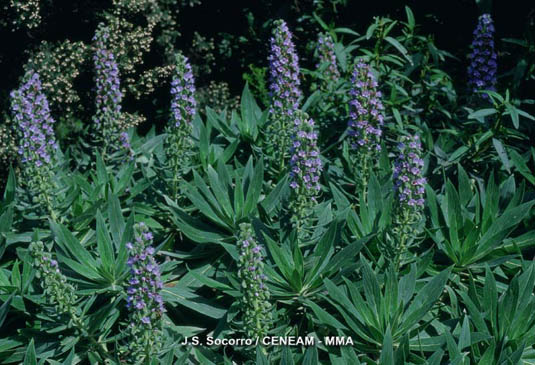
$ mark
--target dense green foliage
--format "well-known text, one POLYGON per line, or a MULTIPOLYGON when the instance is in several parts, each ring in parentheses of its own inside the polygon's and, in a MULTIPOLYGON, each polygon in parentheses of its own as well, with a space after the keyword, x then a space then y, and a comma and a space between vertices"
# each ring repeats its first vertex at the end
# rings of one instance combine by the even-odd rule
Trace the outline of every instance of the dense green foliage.
MULTIPOLYGON (((376 16, 361 30, 335 24, 347 1, 317 1, 299 20, 294 34, 291 24, 273 17, 257 28, 251 12, 248 40, 227 39, 229 54, 255 44, 269 57, 242 64, 244 84, 239 99, 220 83, 207 91, 214 62, 209 39, 194 35, 196 48, 177 52, 173 45, 179 34, 175 17, 181 7, 198 5, 199 1, 116 0, 95 10, 94 40, 43 43, 31 53, 16 86, 1 93, 8 123, 0 125, 0 158, 6 171, 0 210, 0 364, 53 364, 388 364, 535 364, 535 101, 526 91, 535 84, 535 37, 495 40, 490 16, 473 19, 473 30, 480 24, 469 58, 458 59, 458 50, 445 51, 419 25, 411 8, 405 6, 402 18, 376 16), (274 346, 261 340, 272 337, 315 338, 314 346, 274 346), (251 339, 251 344, 208 345, 208 339, 251 339), (352 340, 344 345, 331 345, 323 340, 332 335, 352 340), (153 45, 158 51, 157 64, 143 62, 153 45), (145 108, 143 98, 153 99, 153 108, 145 108), (492 90, 477 86, 483 77, 492 90)), ((41 27, 40 1, 10 2, 0 25, 30 32, 41 27)))

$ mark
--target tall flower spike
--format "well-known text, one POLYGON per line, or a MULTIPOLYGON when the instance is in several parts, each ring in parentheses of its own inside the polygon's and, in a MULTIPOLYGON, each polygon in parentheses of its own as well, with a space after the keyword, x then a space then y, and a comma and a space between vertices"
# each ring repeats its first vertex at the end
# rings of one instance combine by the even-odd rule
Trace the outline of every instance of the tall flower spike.
POLYGON ((318 54, 319 62, 315 67, 320 68, 323 64, 327 64, 324 74, 329 80, 336 82, 340 77, 340 73, 337 65, 337 61, 336 56, 334 50, 334 43, 332 37, 328 34, 320 33, 318 37, 317 54, 318 54))
POLYGON ((380 142, 382 134, 382 127, 384 123, 384 107, 381 100, 382 94, 377 90, 378 84, 368 65, 362 62, 358 62, 355 66, 352 77, 352 87, 350 93, 352 99, 350 102, 350 119, 348 123, 349 131, 348 133, 351 138, 351 148, 355 150, 374 151, 380 151, 381 147, 380 142))
POLYGON ((176 197, 178 193, 178 186, 183 176, 191 165, 191 159, 193 142, 191 138, 192 128, 192 122, 196 112, 195 88, 192 70, 187 58, 181 54, 177 54, 176 59, 176 67, 170 90, 172 98, 171 109, 171 120, 168 129, 168 158, 171 169, 173 173, 173 193, 176 197))
POLYGON ((423 175, 424 162, 422 158, 422 147, 418 135, 412 136, 403 136, 398 145, 398 155, 394 165, 393 179, 394 183, 395 203, 394 227, 393 230, 396 241, 394 248, 386 255, 394 260, 396 266, 399 265, 399 260, 401 256, 407 248, 407 243, 414 238, 417 233, 418 225, 421 221, 423 216, 422 214, 425 201, 424 199, 426 179, 423 175))
POLYGON ((377 90, 378 84, 369 66, 363 62, 358 62, 355 66, 352 77, 352 87, 350 92, 351 98, 350 105, 350 116, 348 124, 349 147, 355 152, 351 155, 353 160, 351 165, 355 167, 355 173, 359 178, 359 189, 366 187, 370 168, 377 159, 377 155, 381 148, 381 143, 382 129, 384 122, 384 107, 381 100, 382 94, 377 90))
POLYGON ((294 132, 292 136, 290 151, 291 156, 290 163, 290 186, 293 190, 294 196, 291 206, 293 216, 292 221, 294 225, 299 231, 310 214, 310 210, 316 203, 316 198, 320 191, 321 186, 319 182, 322 170, 322 162, 319 156, 320 154, 316 143, 318 135, 314 128, 314 122, 305 112, 299 111, 294 114, 294 132))
POLYGON ((114 54, 107 47, 109 36, 109 31, 103 24, 99 24, 98 28, 93 39, 95 43, 95 52, 93 57, 95 72, 96 94, 96 112, 93 118, 98 134, 98 139, 105 145, 104 153, 107 153, 107 147, 111 145, 116 148, 125 144, 124 140, 120 141, 121 135, 121 105, 123 94, 120 88, 119 69, 114 54))
POLYGON ((424 165, 424 161, 421 157, 422 149, 418 135, 412 136, 403 136, 398 146, 398 156, 394 166, 394 186, 397 198, 402 208, 411 211, 415 211, 421 209, 424 205, 424 201, 423 196, 425 192, 424 187, 426 183, 426 179, 422 175, 422 170, 424 165))
MULTIPOLYGON (((490 14, 484 14, 479 17, 478 24, 474 32, 474 38, 472 44, 472 53, 469 54, 470 64, 468 68, 468 85, 472 92, 476 92, 480 90, 495 90, 497 67, 497 55, 494 48, 494 33, 495 29, 490 14)), ((481 98, 488 99, 488 95, 483 94, 481 98)))
POLYGON ((25 75, 20 88, 11 92, 11 108, 14 122, 18 127, 19 146, 18 150, 22 163, 27 183, 36 201, 46 206, 51 213, 53 212, 50 197, 54 188, 53 179, 53 167, 55 163, 55 152, 57 145, 53 128, 54 120, 51 116, 47 99, 41 89, 41 83, 38 74, 30 70, 25 75))
POLYGON ((263 259, 262 248, 256 241, 254 237, 252 228, 249 223, 242 223, 240 226, 240 232, 237 244, 240 251, 240 255, 238 263, 239 270, 238 275, 242 282, 242 298, 244 314, 243 319, 245 329, 247 336, 260 338, 266 335, 270 328, 272 317, 269 291, 265 285, 266 277, 263 272, 263 259))
POLYGON ((163 286, 160 276, 160 269, 154 258, 154 249, 151 245, 153 236, 144 223, 139 223, 134 227, 135 233, 135 241, 125 244, 129 252, 128 265, 130 269, 130 278, 128 282, 129 286, 127 290, 127 306, 130 310, 130 323, 127 329, 131 338, 127 350, 130 357, 137 359, 150 359, 159 349, 161 342, 162 319, 165 309, 160 292, 163 286))
POLYGON ((269 85, 271 99, 270 114, 271 121, 268 127, 268 141, 272 141, 277 140, 277 146, 271 145, 270 147, 276 162, 276 168, 282 171, 287 154, 287 150, 292 129, 293 114, 298 110, 301 96, 299 75, 300 71, 298 63, 298 59, 292 39, 292 35, 288 28, 286 23, 282 20, 276 20, 273 35, 270 41, 271 47, 271 51, 269 56, 270 86, 269 85))
POLYGON ((181 127, 181 125, 190 126, 196 112, 195 88, 192 70, 187 58, 181 54, 177 54, 176 59, 176 67, 174 76, 171 85, 171 94, 173 99, 171 104, 172 118, 172 124, 177 128, 181 127))

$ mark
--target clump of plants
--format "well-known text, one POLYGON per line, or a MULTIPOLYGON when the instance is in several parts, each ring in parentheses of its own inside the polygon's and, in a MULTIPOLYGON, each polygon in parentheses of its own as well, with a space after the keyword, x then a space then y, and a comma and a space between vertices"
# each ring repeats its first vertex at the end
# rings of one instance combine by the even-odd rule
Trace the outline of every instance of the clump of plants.
MULTIPOLYGON (((528 364, 534 358, 535 222, 535 161, 532 102, 520 98, 520 90, 506 88, 521 83, 501 60, 500 45, 493 42, 495 30, 489 13, 473 21, 478 24, 466 62, 438 48, 407 6, 406 19, 372 18, 368 27, 331 26, 316 13, 300 20, 316 24, 315 33, 293 19, 269 21, 263 50, 268 56, 249 69, 240 99, 230 98, 228 83, 199 92, 199 77, 208 78, 208 70, 168 44, 164 53, 172 60, 149 81, 140 76, 140 65, 157 29, 163 43, 174 39, 171 1, 112 1, 114 10, 103 15, 91 45, 68 41, 58 45, 42 44, 15 87, 7 92, 10 111, 8 127, 0 128, 0 155, 7 170, 0 208, 0 364, 80 363, 99 364, 480 364, 528 364), (142 93, 141 83, 150 94, 160 77, 172 79, 154 101, 166 122, 165 128, 136 124, 122 108, 142 93), (58 143, 58 121, 80 112, 88 123, 72 145, 58 143), (66 55, 66 62, 50 61, 66 74, 39 73, 50 49, 66 55), (81 63, 91 70, 85 95, 71 92, 81 63), (136 27, 132 13, 145 17, 144 27, 136 27), (91 63, 81 61, 91 53, 91 63)), ((327 2, 317 2, 313 8, 326 14, 327 2)), ((199 49, 212 52, 210 42, 199 49)), ((336 1, 333 12, 345 2, 336 1)))

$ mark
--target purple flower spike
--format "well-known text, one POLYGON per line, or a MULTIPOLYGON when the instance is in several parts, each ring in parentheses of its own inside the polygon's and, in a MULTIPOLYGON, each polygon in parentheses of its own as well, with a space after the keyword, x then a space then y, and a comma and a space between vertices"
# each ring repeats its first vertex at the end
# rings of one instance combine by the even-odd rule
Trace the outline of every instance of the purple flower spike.
POLYGON ((384 123, 384 107, 381 100, 381 92, 377 90, 378 84, 368 65, 362 62, 358 62, 355 66, 353 73, 352 82, 353 87, 350 92, 352 99, 350 102, 350 119, 348 123, 348 133, 350 141, 350 147, 355 150, 364 151, 380 151, 381 145, 382 128, 384 123))
POLYGON ((151 330, 157 331, 153 335, 155 338, 161 326, 162 315, 166 311, 160 293, 163 284, 161 280, 159 267, 153 255, 154 251, 151 245, 153 236, 145 224, 138 224, 134 227, 135 233, 135 238, 134 243, 128 243, 129 252, 128 263, 130 270, 131 276, 128 281, 127 296, 126 298, 127 306, 131 311, 131 327, 132 333, 136 333, 136 328, 151 324, 151 330))
POLYGON ((179 53, 176 57, 176 70, 175 75, 171 83, 171 93, 172 97, 171 108, 171 125, 177 128, 184 124, 188 125, 191 123, 196 112, 196 106, 195 93, 194 78, 191 67, 186 57, 179 53))
POLYGON ((320 186, 319 181, 322 170, 322 162, 319 156, 319 150, 316 144, 317 134, 314 130, 314 123, 312 119, 309 119, 306 113, 299 111, 295 114, 294 123, 295 127, 290 150, 291 157, 290 162, 290 187, 295 190, 298 195, 314 203, 320 190, 320 186))
POLYGON ((240 226, 240 232, 237 244, 240 254, 238 264, 239 269, 238 276, 241 280, 243 317, 245 331, 249 337, 262 337, 269 330, 271 323, 271 305, 269 301, 269 292, 265 283, 267 278, 263 273, 263 255, 261 247, 257 242, 253 234, 251 224, 243 222, 240 226))
POLYGON ((321 33, 318 37, 317 54, 318 54, 319 62, 316 66, 316 68, 320 68, 323 64, 327 64, 327 68, 324 70, 324 74, 332 81, 337 81, 340 77, 340 73, 338 69, 336 56, 334 50, 334 43, 332 38, 329 34, 325 34, 321 33))
POLYGON ((108 29, 100 23, 93 39, 95 43, 95 51, 93 57, 95 70, 96 96, 96 112, 93 118, 97 131, 105 146, 115 143, 115 144, 129 147, 128 135, 120 134, 121 104, 123 94, 120 87, 119 70, 114 54, 107 47, 107 41, 109 37, 108 29))
POLYGON ((295 112, 298 110, 301 97, 298 58, 292 38, 292 35, 288 28, 287 24, 282 20, 277 20, 274 24, 273 36, 270 41, 271 48, 269 58, 269 68, 270 74, 269 79, 270 83, 269 87, 271 100, 270 113, 270 122, 267 128, 267 139, 272 141, 277 140, 277 144, 269 144, 267 150, 276 162, 275 169, 282 172, 287 161, 288 153, 288 147, 293 128, 292 124, 295 112))
MULTIPOLYGON (((473 52, 469 54, 470 64, 468 68, 468 85, 472 92, 476 92, 480 90, 495 90, 495 86, 497 82, 496 76, 497 70, 497 55, 494 48, 494 33, 495 29, 490 14, 484 14, 479 17, 478 24, 474 32, 474 38, 471 47, 473 52)), ((482 93, 481 97, 488 100, 488 95, 482 93)))
POLYGON ((25 75, 22 84, 20 88, 11 92, 11 107, 15 124, 19 126, 19 133, 20 141, 18 153, 22 156, 23 162, 28 163, 32 163, 38 167, 42 167, 44 164, 49 165, 53 162, 51 156, 54 156, 54 151, 57 147, 54 131, 52 126, 55 122, 50 113, 49 105, 45 95, 43 94, 41 82, 38 74, 30 70, 25 75))
POLYGON ((398 157, 394 164, 394 171, 393 175, 394 183, 394 188, 396 192, 400 206, 405 207, 412 211, 422 209, 424 202, 424 198, 426 180, 422 175, 422 171, 425 163, 421 157, 422 149, 418 135, 413 136, 403 136, 398 146, 398 157))
POLYGON ((276 27, 273 32, 273 36, 270 41, 271 47, 271 52, 269 57, 270 81, 270 91, 273 102, 272 101, 271 113, 279 114, 292 113, 296 111, 299 107, 299 100, 301 96, 299 75, 300 71, 298 63, 298 58, 292 38, 292 35, 288 28, 287 24, 282 19, 275 22, 276 27))
POLYGON ((417 242, 418 234, 422 228, 422 224, 425 218, 423 213, 425 202, 425 186, 427 182, 423 176, 424 161, 422 158, 422 146, 418 135, 411 135, 407 136, 402 136, 398 145, 398 150, 397 157, 394 163, 393 180, 394 197, 393 206, 393 216, 391 234, 390 238, 381 249, 386 258, 395 269, 399 271, 400 265, 404 264, 405 257, 410 247, 417 242))
POLYGON ((171 84, 170 92, 172 97, 171 104, 170 122, 167 128, 167 134, 168 134, 166 151, 168 155, 169 166, 173 176, 172 187, 172 192, 177 198, 181 197, 179 186, 183 176, 187 172, 190 167, 192 155, 192 150, 194 145, 192 137, 192 122, 196 112, 196 107, 194 78, 191 67, 186 57, 181 54, 177 54, 175 61, 175 70, 171 84))
POLYGON ((53 180, 54 172, 53 168, 56 163, 55 151, 58 147, 55 137, 53 126, 55 122, 51 115, 47 99, 42 90, 42 86, 39 75, 30 69, 25 75, 19 88, 10 92, 13 121, 17 128, 19 144, 18 149, 18 154, 21 158, 22 168, 25 177, 23 183, 28 187, 33 199, 48 209, 49 214, 54 215, 53 200, 49 198, 54 195, 55 184, 53 180))

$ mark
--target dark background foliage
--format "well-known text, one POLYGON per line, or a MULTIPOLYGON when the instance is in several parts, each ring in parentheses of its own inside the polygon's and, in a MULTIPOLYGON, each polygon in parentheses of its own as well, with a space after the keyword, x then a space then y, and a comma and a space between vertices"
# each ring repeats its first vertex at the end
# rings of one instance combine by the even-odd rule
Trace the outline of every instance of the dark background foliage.
MULTIPOLYGON (((225 55, 217 55, 215 70, 209 78, 201 78, 201 82, 207 83, 212 79, 224 80, 229 83, 234 93, 240 93, 243 85, 242 73, 247 70, 247 65, 267 59, 266 41, 269 37, 271 19, 285 18, 295 30, 297 39, 304 37, 300 33, 317 30, 317 24, 304 19, 319 9, 316 1, 306 0, 287 1, 283 0, 250 1, 246 0, 223 1, 207 0, 197 6, 181 8, 177 20, 181 34, 174 48, 187 51, 196 30, 209 38, 213 38, 219 46, 224 39, 230 39, 232 52, 225 55)), ((535 3, 523 0, 509 1, 500 0, 478 6, 473 0, 427 1, 419 0, 391 0, 369 1, 347 0, 346 5, 340 4, 334 9, 327 0, 319 10, 324 21, 352 29, 363 33, 374 16, 390 16, 395 19, 404 18, 404 6, 408 6, 413 10, 423 33, 434 35, 436 44, 464 61, 478 15, 484 11, 491 11, 496 25, 496 39, 509 38, 522 38, 526 33, 534 31, 535 13, 535 3)), ((5 108, 7 92, 15 87, 22 74, 22 67, 28 58, 28 53, 43 41, 58 41, 65 40, 90 42, 101 13, 110 7, 112 1, 66 1, 50 0, 42 2, 43 21, 38 28, 30 31, 23 29, 14 31, 9 27, 0 27, 0 66, 3 71, 0 86, 2 103, 5 108)), ((156 52, 148 57, 147 63, 157 63, 161 55, 156 52)), ((458 77, 464 77, 464 64, 459 69, 458 77)))

